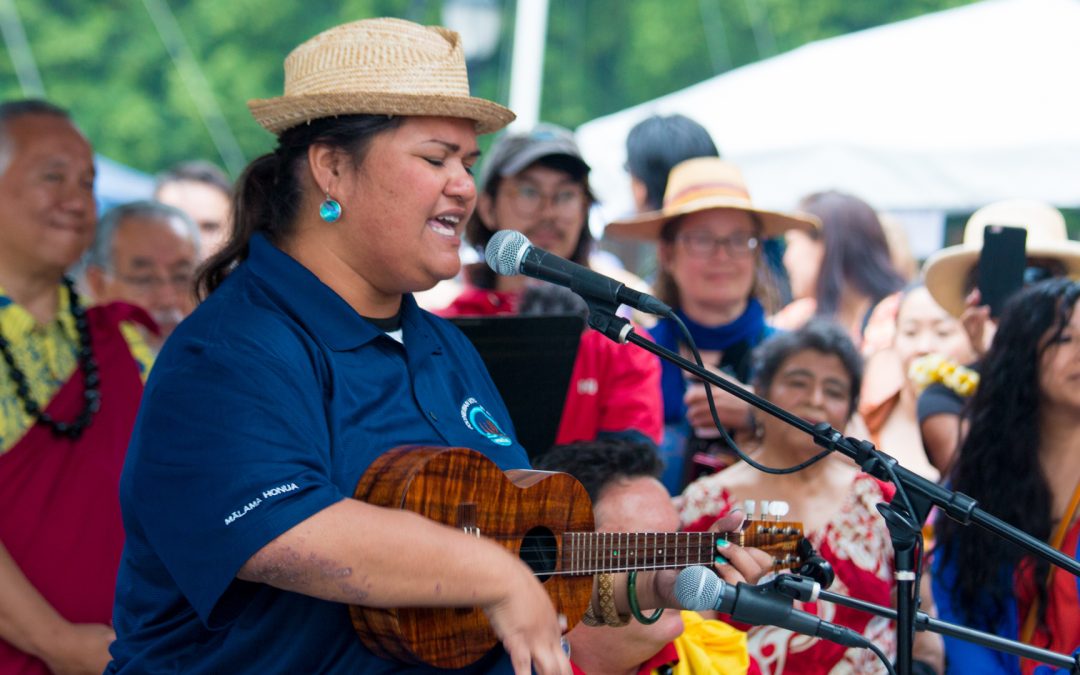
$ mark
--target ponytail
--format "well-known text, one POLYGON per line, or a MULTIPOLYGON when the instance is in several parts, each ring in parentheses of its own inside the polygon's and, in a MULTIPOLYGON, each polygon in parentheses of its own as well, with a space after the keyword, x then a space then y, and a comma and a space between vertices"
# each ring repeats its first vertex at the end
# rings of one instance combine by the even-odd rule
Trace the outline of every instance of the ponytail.
POLYGON ((362 164, 371 141, 378 134, 400 126, 404 118, 381 115, 347 115, 310 121, 282 132, 276 151, 261 156, 251 162, 237 182, 232 207, 232 232, 226 245, 202 265, 196 278, 196 293, 203 300, 224 282, 230 272, 248 257, 251 237, 258 231, 278 247, 294 232, 298 207, 303 201, 302 167, 306 165, 308 148, 317 143, 346 151, 352 158, 355 168, 362 164))

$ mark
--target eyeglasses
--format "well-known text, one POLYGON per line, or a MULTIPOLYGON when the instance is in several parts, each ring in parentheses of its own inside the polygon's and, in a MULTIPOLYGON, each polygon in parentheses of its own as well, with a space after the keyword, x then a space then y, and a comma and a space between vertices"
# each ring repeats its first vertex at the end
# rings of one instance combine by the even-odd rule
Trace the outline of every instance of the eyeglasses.
POLYGON ((748 234, 736 234, 726 237, 716 237, 704 232, 679 233, 674 240, 683 245, 689 254, 695 257, 704 258, 713 256, 722 247, 731 258, 743 258, 751 254, 758 247, 758 239, 748 234))
POLYGON ((1066 272, 1063 266, 1059 269, 1041 265, 1029 266, 1024 269, 1023 276, 1024 285, 1034 284, 1049 279, 1060 276, 1065 276, 1066 272))
POLYGON ((167 285, 178 293, 192 293, 194 289, 194 274, 189 272, 173 274, 168 278, 150 274, 128 275, 111 272, 113 277, 130 286, 139 294, 146 295, 159 292, 167 285))
POLYGON ((523 215, 534 215, 540 213, 543 209, 545 204, 550 203, 552 208, 557 214, 567 216, 581 214, 585 204, 585 195, 583 189, 579 186, 561 188, 552 194, 547 193, 528 183, 518 183, 509 185, 508 197, 518 212, 523 215))

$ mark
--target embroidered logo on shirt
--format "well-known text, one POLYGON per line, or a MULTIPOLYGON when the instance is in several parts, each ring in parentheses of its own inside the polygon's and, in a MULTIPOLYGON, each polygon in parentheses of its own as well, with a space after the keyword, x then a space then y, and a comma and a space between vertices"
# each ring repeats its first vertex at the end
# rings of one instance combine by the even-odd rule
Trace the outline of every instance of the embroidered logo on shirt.
POLYGON ((594 378, 583 378, 577 381, 577 390, 580 395, 596 395, 598 392, 598 381, 594 378))
POLYGON ((261 496, 256 498, 249 502, 239 509, 226 516, 224 520, 226 526, 230 525, 238 519, 246 515, 251 511, 261 505, 264 500, 299 489, 295 482, 290 482, 263 491, 261 496))
POLYGON ((468 428, 474 430, 492 442, 501 446, 509 446, 513 441, 499 427, 488 411, 474 399, 470 397, 463 402, 460 409, 460 413, 463 421, 468 428))

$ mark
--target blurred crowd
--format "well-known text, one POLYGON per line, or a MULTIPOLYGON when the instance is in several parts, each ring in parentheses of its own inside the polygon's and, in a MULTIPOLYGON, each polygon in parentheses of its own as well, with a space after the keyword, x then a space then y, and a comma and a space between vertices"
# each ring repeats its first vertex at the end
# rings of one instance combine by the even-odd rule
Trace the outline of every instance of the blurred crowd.
MULTIPOLYGON (((787 213, 757 207, 737 166, 723 158, 710 134, 687 115, 646 118, 627 137, 627 167, 637 211, 607 225, 599 242, 590 231, 590 170, 570 131, 551 124, 500 134, 478 164, 475 211, 444 226, 463 230, 465 259, 479 261, 496 231, 520 231, 535 246, 655 295, 674 309, 672 318, 627 313, 638 333, 683 356, 691 355, 688 333, 709 370, 806 420, 870 441, 910 470, 976 498, 982 508, 1074 557, 1080 544, 1080 461, 1071 456, 1080 443, 1080 330, 1080 244, 1070 240, 1060 211, 1022 196, 986 205, 969 217, 961 244, 940 249, 924 262, 912 259, 903 229, 858 196, 834 189, 807 195, 787 213), (979 263, 985 232, 1002 225, 1027 232, 1023 284, 993 313, 979 292, 993 268, 979 263)), ((78 111, 28 99, 0 104, 0 587, 0 672, 100 672, 109 661, 115 584, 124 533, 115 491, 144 384, 173 333, 198 306, 197 272, 206 261, 247 258, 247 243, 236 234, 232 181, 210 162, 187 161, 160 173, 153 198, 96 212, 92 144, 77 128, 78 111)), ((813 438, 641 349, 587 330, 581 336, 553 448, 527 448, 537 467, 575 474, 591 493, 600 531, 704 530, 737 510, 756 518, 755 504, 778 502, 836 574, 831 590, 882 605, 895 605, 894 544, 876 506, 896 490, 836 453, 821 457, 813 438), (763 473, 747 461, 773 468, 806 467, 783 474, 763 473)), ((1080 595, 1072 578, 982 532, 931 513, 921 526, 922 610, 941 618, 1066 654, 1080 645, 1080 595)), ((568 636, 574 668, 587 673, 670 672, 884 673, 874 654, 767 626, 729 625, 716 616, 684 612, 624 633, 608 626, 578 626, 568 636)), ((442 317, 585 313, 580 298, 525 276, 498 276, 482 262, 471 262, 458 275, 416 296, 421 306, 442 317)), ((920 672, 1034 672, 1035 663, 920 632, 913 651, 920 672)), ((892 622, 819 601, 798 604, 803 609, 859 632, 896 658, 892 622)))

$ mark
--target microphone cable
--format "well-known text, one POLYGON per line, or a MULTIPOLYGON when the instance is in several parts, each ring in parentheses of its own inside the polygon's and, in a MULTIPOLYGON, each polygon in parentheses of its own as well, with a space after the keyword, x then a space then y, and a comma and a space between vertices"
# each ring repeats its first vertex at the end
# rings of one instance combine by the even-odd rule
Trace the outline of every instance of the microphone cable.
MULTIPOLYGON (((794 473, 810 466, 826 457, 832 450, 826 449, 807 460, 796 465, 785 468, 779 468, 769 467, 759 463, 749 456, 738 446, 722 424, 715 403, 711 383, 704 381, 705 389, 711 415, 714 423, 722 438, 741 460, 758 470, 768 474, 778 475, 794 473)), ((682 320, 673 311, 663 316, 675 322, 691 351, 695 362, 701 369, 706 369, 698 348, 690 332, 682 320)))
MULTIPOLYGON (((801 463, 785 468, 768 467, 758 462, 748 455, 738 446, 720 421, 713 395, 713 385, 705 380, 704 385, 711 415, 714 423, 722 438, 740 459, 755 469, 767 474, 778 475, 791 474, 802 470, 820 461, 834 450, 827 448, 801 463)), ((919 605, 923 568, 924 540, 921 527, 909 519, 907 525, 915 534, 915 577, 913 588, 915 607, 919 605)), ((911 518, 915 513, 906 490, 894 471, 893 464, 880 456, 880 452, 875 447, 875 455, 888 474, 902 505, 911 518)), ((707 369, 690 331, 673 310, 664 317, 673 320, 679 328, 693 355, 695 363, 702 369, 707 369)))

